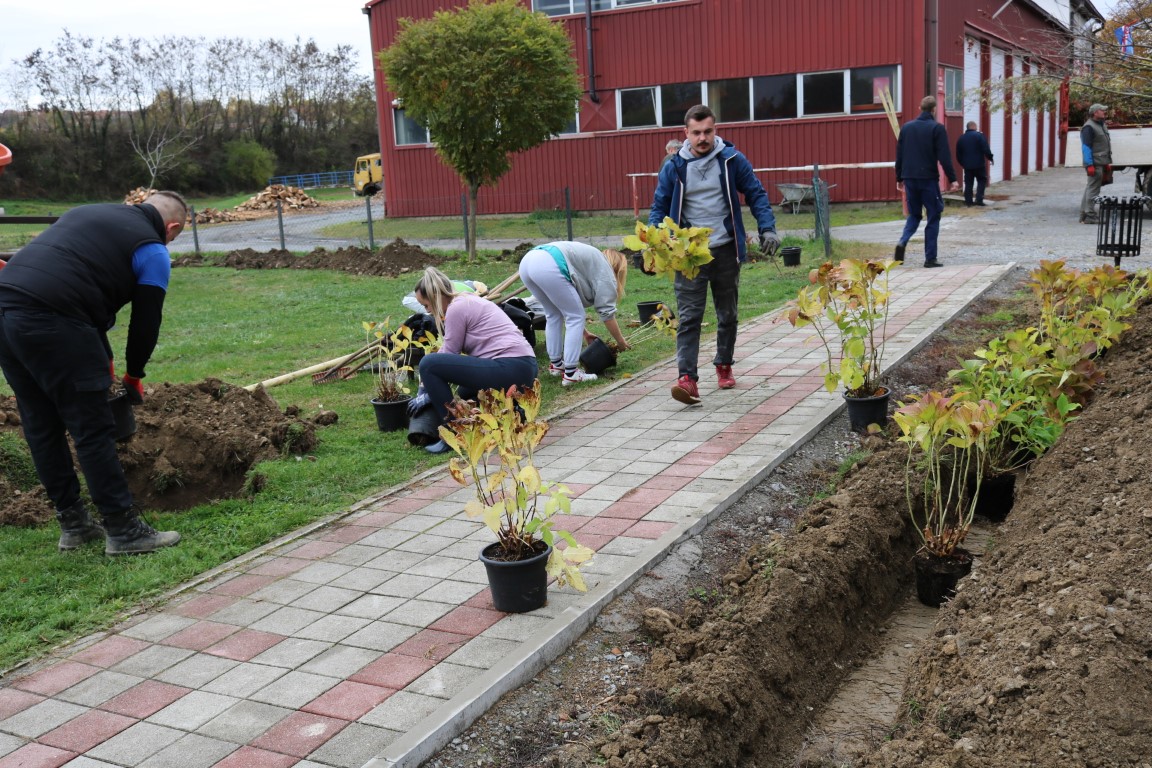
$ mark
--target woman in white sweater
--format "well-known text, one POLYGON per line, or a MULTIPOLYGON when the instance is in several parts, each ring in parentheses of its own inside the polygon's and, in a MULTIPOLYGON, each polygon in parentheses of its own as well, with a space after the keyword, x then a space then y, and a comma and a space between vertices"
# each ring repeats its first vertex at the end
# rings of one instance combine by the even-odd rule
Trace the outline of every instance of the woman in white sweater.
POLYGON ((579 369, 579 359, 584 339, 596 338, 585 330, 585 308, 593 307, 614 339, 618 350, 629 349, 616 320, 617 302, 624 294, 628 265, 623 254, 610 249, 603 252, 593 246, 578 242, 558 241, 536 247, 525 254, 519 266, 519 277, 543 307, 546 319, 545 337, 551 375, 562 376, 562 386, 597 379, 595 375, 579 369))

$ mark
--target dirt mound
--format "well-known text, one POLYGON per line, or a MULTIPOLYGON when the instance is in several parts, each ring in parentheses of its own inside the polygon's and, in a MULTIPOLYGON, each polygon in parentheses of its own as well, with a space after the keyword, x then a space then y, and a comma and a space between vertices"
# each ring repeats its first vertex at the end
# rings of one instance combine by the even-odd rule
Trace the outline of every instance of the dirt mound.
MULTIPOLYGON (((300 454, 311 450, 316 444, 316 424, 282 412, 275 402, 261 387, 252 393, 211 378, 195 384, 160 384, 147 390, 144 404, 134 409, 137 432, 117 449, 135 499, 147 508, 177 510, 237 495, 248 480, 248 472, 256 463, 289 453, 300 454)), ((51 519, 54 511, 41 486, 21 494, 0 472, 0 497, 7 499, 0 511, 0 525, 32 525, 51 519)), ((18 429, 18 419, 9 418, 9 399, 0 403, 0 414, 6 418, 0 429, 18 429)), ((250 481, 250 491, 259 490, 259 478, 250 481)))
POLYGON ((328 269, 360 275, 391 277, 407 274, 415 275, 428 266, 438 266, 444 263, 444 259, 398 238, 385 247, 376 251, 354 247, 339 248, 331 252, 321 247, 305 255, 296 255, 288 251, 274 250, 262 253, 247 249, 230 252, 220 261, 207 262, 202 256, 194 255, 182 256, 173 261, 173 266, 225 266, 237 269, 328 269))

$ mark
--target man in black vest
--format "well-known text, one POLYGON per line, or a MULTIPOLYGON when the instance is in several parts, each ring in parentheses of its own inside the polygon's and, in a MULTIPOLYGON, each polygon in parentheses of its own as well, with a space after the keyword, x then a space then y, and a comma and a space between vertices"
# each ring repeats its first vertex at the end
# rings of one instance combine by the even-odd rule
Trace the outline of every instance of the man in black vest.
POLYGON ((179 532, 158 532, 140 519, 116 452, 114 420, 107 400, 113 379, 112 352, 106 334, 121 307, 132 303, 122 383, 133 403, 142 403, 144 369, 156 345, 171 266, 167 244, 182 232, 189 211, 182 196, 167 191, 153 193, 138 205, 102 204, 75 207, 12 257, 0 274, 0 367, 17 400, 25 436, 39 478, 55 507, 62 531, 59 550, 74 550, 89 541, 106 539, 105 554, 113 555, 149 552, 178 543, 179 532), (103 527, 92 520, 81 493, 66 435, 70 435, 93 502, 101 513, 103 527))

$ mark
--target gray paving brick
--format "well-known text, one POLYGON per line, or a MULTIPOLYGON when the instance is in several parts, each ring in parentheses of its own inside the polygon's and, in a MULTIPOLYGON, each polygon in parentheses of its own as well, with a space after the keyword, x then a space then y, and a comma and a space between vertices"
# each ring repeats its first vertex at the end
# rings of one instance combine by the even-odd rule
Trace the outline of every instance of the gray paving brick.
POLYGON ((155 679, 172 684, 194 689, 200 688, 236 666, 239 662, 205 654, 196 654, 157 675, 155 679))
POLYGON ((183 738, 158 752, 140 764, 140 768, 172 768, 177 765, 181 768, 209 768, 237 749, 239 745, 194 734, 186 734, 183 738))
POLYGON ((339 683, 340 679, 296 671, 290 672, 250 696, 252 700, 283 707, 297 708, 310 701, 339 683))
POLYGON ((442 603, 413 599, 404 603, 383 617, 383 621, 410 625, 423 628, 428 626, 450 611, 452 607, 442 603))
POLYGON ((394 576, 396 572, 364 567, 354 570, 332 581, 329 586, 351 589, 361 592, 369 592, 394 576))
POLYGON ((485 529, 483 523, 478 520, 473 520, 466 518, 450 519, 442 522, 429 532, 436 535, 450 537, 454 539, 460 539, 476 531, 485 529))
POLYGON ((299 670, 303 672, 339 678, 346 679, 366 665, 380 657, 380 652, 368 649, 345 645, 337 645, 300 667, 299 670))
POLYGON ((452 580, 444 580, 419 595, 419 599, 435 602, 443 602, 455 606, 465 602, 484 589, 483 585, 479 584, 452 580))
POLYGON ((370 623, 370 619, 339 615, 329 615, 321 618, 296 632, 296 636, 308 639, 333 642, 338 642, 370 623))
POLYGON ((370 624, 355 633, 344 639, 343 644, 383 652, 391 650, 420 631, 418 627, 387 622, 379 621, 370 624))
POLYGON ((9 754, 27 743, 26 739, 16 736, 3 733, 0 733, 0 757, 9 754))
POLYGON ((474 667, 455 664, 448 661, 443 661, 435 666, 419 678, 406 687, 404 691, 444 699, 449 699, 461 690, 474 679, 481 674, 482 670, 474 667))
POLYGON ((239 701, 238 697, 202 691, 194 691, 146 718, 147 722, 188 731, 194 731, 224 711, 235 705, 239 701))
POLYGON ((256 601, 260 601, 286 605, 313 591, 317 585, 308 582, 298 581, 291 578, 285 578, 274 582, 251 594, 251 598, 256 601))
POLYGON ((466 560, 434 555, 425 558, 419 563, 410 567, 405 572, 409 574, 429 576, 438 579, 449 578, 470 563, 471 559, 466 560))
POLYGON ((312 564, 294 574, 292 578, 296 580, 321 585, 326 584, 352 570, 352 567, 325 561, 320 561, 312 564))
POLYGON ((498 622, 481 633, 479 637, 490 637, 505 640, 523 641, 550 623, 552 618, 534 613, 533 615, 521 614, 512 614, 505 617, 498 622))
POLYGON ((220 739, 238 744, 247 744, 269 730, 276 724, 292 713, 291 709, 253 701, 241 701, 199 728, 197 732, 201 735, 220 739))
POLYGON ((399 737, 401 733, 361 723, 352 723, 311 754, 310 758, 322 763, 340 768, 360 768, 382 752, 385 748, 399 737))
POLYGON ((426 533, 421 533, 407 541, 397 545, 397 551, 414 552, 429 555, 435 555, 456 541, 448 537, 426 533))
POLYGON ((96 706, 104 703, 117 695, 142 682, 143 678, 139 676, 110 671, 102 671, 88 678, 58 694, 57 698, 73 703, 88 706, 96 706))
POLYGON ((195 654, 193 650, 157 645, 145 649, 127 658, 110 668, 113 671, 145 678, 153 677, 195 654))
POLYGON ((380 556, 383 552, 382 548, 358 543, 348 546, 328 557, 327 561, 349 566, 360 566, 380 556))
POLYGON ((133 626, 122 629, 120 634, 137 639, 153 642, 158 642, 194 624, 197 620, 171 614, 156 614, 133 626))
POLYGON ((360 718, 359 722, 401 732, 406 731, 444 704, 443 700, 406 691, 400 691, 360 718))
POLYGON ((368 567, 397 572, 403 572, 407 569, 423 560, 423 556, 417 553, 395 551, 390 548, 388 552, 365 565, 368 567))
POLYGON ((286 673, 286 668, 253 663, 241 663, 201 688, 201 690, 211 693, 216 693, 240 698, 244 698, 265 687, 286 673))
POLYGON ((422 514, 420 513, 411 513, 402 517, 388 525, 386 529, 420 533, 428 531, 444 521, 441 517, 422 514))
POLYGON ((301 608, 329 613, 333 612, 356 599, 361 593, 350 589, 327 586, 321 586, 306 594, 291 603, 292 607, 301 608))
POLYGON ((401 574, 384 582, 372 591, 372 593, 407 598, 414 597, 438 583, 438 580, 429 576, 421 576, 405 573, 401 574))
POLYGON ((455 664, 480 668, 485 670, 493 667, 500 661, 518 649, 521 645, 518 638, 514 640, 503 639, 481 635, 472 639, 446 659, 455 664))
POLYGON ((5 733, 30 739, 34 739, 88 711, 85 707, 52 699, 47 699, 6 719, 0 721, 0 733, 5 733))
POLYGON ((121 765, 135 766, 187 735, 182 731, 146 722, 139 722, 88 751, 87 756, 121 765))
POLYGON ((278 604, 269 601, 265 602, 247 599, 242 599, 217 611, 210 616, 212 621, 244 627, 248 626, 278 609, 278 604))
POLYGON ((378 619, 404 602, 405 598, 383 595, 367 594, 335 611, 338 614, 374 620, 378 619))
POLYGON ((66 768, 118 768, 120 767, 112 763, 93 759, 86 756, 80 756, 66 763, 66 768))
POLYGON ((253 658, 251 662, 279 667, 296 668, 330 648, 333 644, 318 641, 295 638, 288 638, 253 658))
POLYGON ((286 606, 252 624, 250 628, 257 630, 289 636, 294 635, 303 628, 310 625, 324 616, 325 614, 321 612, 286 606))
POLYGON ((390 528, 386 528, 367 536, 358 542, 363 545, 375 547, 387 550, 391 550, 414 536, 414 532, 390 528))

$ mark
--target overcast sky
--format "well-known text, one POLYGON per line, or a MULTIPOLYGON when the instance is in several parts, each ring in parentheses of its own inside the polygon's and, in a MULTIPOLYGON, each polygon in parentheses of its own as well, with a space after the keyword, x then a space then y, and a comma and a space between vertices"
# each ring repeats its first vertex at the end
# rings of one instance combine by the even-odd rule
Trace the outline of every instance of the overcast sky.
POLYGON ((113 0, 0 0, 0 71, 39 48, 51 48, 66 28, 73 35, 109 40, 117 36, 153 39, 168 35, 209 38, 236 37, 257 40, 272 38, 290 42, 299 37, 303 40, 313 39, 321 49, 328 50, 340 45, 353 45, 360 74, 372 75, 368 18, 362 11, 365 0, 189 0, 182 2, 113 0))

